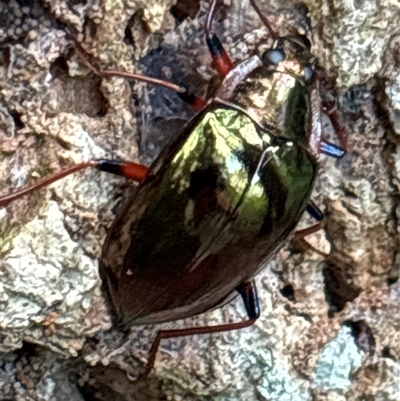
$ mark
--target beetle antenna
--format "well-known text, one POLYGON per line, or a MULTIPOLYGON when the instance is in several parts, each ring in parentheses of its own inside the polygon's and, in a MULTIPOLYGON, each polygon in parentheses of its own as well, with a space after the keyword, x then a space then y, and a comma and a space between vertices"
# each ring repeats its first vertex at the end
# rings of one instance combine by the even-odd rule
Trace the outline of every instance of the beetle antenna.
POLYGON ((188 91, 182 86, 177 85, 171 82, 151 77, 145 75, 122 71, 102 69, 96 59, 84 49, 82 45, 71 35, 69 33, 69 37, 74 43, 74 45, 77 50, 79 54, 85 61, 89 68, 96 74, 104 78, 109 77, 117 77, 139 81, 165 87, 174 91, 180 94, 184 94, 188 91))
POLYGON ((273 29, 271 24, 267 17, 262 13, 255 0, 249 0, 251 5, 258 15, 261 20, 267 28, 270 33, 271 37, 275 40, 274 41, 279 38, 279 34, 273 29))
POLYGON ((218 1, 219 0, 212 0, 209 11, 207 17, 205 31, 206 29, 206 35, 209 37, 211 34, 211 27, 212 21, 214 17, 216 5, 218 1))

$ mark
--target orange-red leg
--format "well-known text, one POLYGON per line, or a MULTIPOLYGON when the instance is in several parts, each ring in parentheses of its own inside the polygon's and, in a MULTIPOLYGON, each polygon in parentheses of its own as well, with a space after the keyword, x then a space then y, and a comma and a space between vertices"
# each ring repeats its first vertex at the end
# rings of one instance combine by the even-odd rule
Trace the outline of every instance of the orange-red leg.
POLYGON ((78 171, 83 170, 89 167, 94 167, 99 170, 111 173, 136 181, 142 181, 147 176, 149 171, 148 167, 137 163, 123 161, 100 159, 74 165, 53 174, 38 181, 31 185, 22 188, 12 193, 0 198, 0 207, 6 206, 11 202, 33 192, 49 185, 65 177, 78 171))
POLYGON ((242 298, 245 306, 248 317, 248 319, 240 322, 214 326, 206 326, 172 330, 163 330, 158 332, 150 350, 148 361, 144 371, 139 378, 142 378, 148 375, 153 368, 158 350, 162 339, 205 334, 230 331, 245 328, 253 325, 260 315, 259 301, 258 299, 256 287, 254 281, 253 281, 240 284, 236 289, 242 298))
POLYGON ((210 7, 207 18, 206 27, 206 40, 210 53, 212 57, 212 64, 222 79, 234 68, 234 65, 218 38, 215 34, 211 34, 211 27, 212 21, 214 17, 216 4, 217 4, 218 0, 213 0, 210 5, 210 7))

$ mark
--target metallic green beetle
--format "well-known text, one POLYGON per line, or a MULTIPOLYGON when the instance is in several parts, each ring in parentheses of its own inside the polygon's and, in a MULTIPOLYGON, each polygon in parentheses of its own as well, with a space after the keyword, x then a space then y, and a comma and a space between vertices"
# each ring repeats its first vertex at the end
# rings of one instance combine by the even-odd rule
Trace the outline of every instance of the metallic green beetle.
MULTIPOLYGON (((205 107, 161 154, 150 168, 147 178, 143 180, 112 226, 103 249, 101 261, 101 274, 115 312, 123 325, 166 322, 199 314, 226 302, 237 289, 243 296, 250 321, 236 323, 241 327, 252 323, 259 315, 256 291, 252 279, 293 230, 307 206, 317 174, 321 142, 320 103, 311 66, 313 60, 307 40, 301 36, 278 37, 253 0, 251 4, 267 26, 275 40, 273 46, 260 56, 254 55, 234 68, 216 36, 209 33, 216 0, 211 5, 206 30, 208 46, 213 57, 213 64, 224 79, 213 97, 205 107)), ((183 333, 192 334, 197 332, 195 327, 183 333)))
MULTIPOLYGON (((253 323, 259 315, 259 307, 253 278, 290 235, 307 207, 318 169, 321 140, 320 105, 310 63, 312 57, 303 41, 290 37, 277 39, 273 48, 268 50, 260 57, 255 55, 230 70, 215 95, 206 106, 162 153, 150 168, 148 177, 141 183, 112 226, 103 249, 101 261, 101 275, 119 322, 125 325, 162 322, 180 319, 207 311, 231 299, 236 290, 242 295, 249 317, 247 321, 219 326, 159 332, 151 351, 146 373, 153 367, 158 346, 161 338, 235 329, 245 327, 253 323)), ((219 53, 211 48, 211 54, 219 53)))
MULTIPOLYGON (((307 205, 317 173, 320 138, 320 124, 317 106, 312 104, 312 90, 301 75, 293 77, 285 72, 275 72, 267 79, 275 91, 267 93, 261 108, 274 110, 276 118, 267 122, 275 128, 267 130, 246 112, 227 103, 217 95, 185 128, 175 141, 164 151, 150 168, 150 178, 142 182, 113 225, 103 249, 101 270, 117 314, 125 324, 155 323, 179 319, 203 312, 223 302, 240 284, 250 281, 295 227, 307 205)), ((243 97, 243 90, 239 88, 228 100, 237 105, 243 97)), ((250 76, 256 82, 263 77, 263 67, 259 66, 250 76)), ((284 70, 286 61, 293 64, 293 60, 286 60, 281 62, 284 70)), ((222 85, 221 93, 227 88, 222 85)))
MULTIPOLYGON (((216 36, 210 34, 210 27, 217 0, 213 0, 207 20, 206 37, 215 67, 223 79, 215 94, 149 168, 134 163, 96 160, 73 167, 31 187, 0 199, 0 206, 77 170, 91 166, 141 181, 134 195, 126 204, 109 231, 102 253, 100 271, 104 286, 119 324, 125 327, 136 324, 157 323, 180 319, 204 312, 228 301, 237 290, 244 300, 249 320, 213 327, 195 327, 182 330, 160 331, 153 345, 145 373, 151 370, 161 338, 237 329, 251 325, 260 314, 253 278, 290 235, 308 205, 318 170, 321 147, 329 154, 340 157, 343 152, 321 140, 319 95, 312 68, 313 59, 306 40, 302 36, 278 37, 253 0, 249 0, 274 38, 274 45, 260 56, 255 55, 236 66, 232 64, 216 36)), ((179 91, 174 85, 138 75, 118 73, 119 75, 164 85, 179 91)), ((100 71, 105 76, 118 75, 114 72, 100 71)))

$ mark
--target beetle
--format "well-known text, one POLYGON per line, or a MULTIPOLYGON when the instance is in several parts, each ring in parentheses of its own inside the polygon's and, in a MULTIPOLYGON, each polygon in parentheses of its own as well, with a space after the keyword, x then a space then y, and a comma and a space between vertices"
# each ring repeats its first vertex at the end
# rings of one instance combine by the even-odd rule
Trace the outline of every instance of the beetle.
POLYGON ((0 199, 1 206, 79 170, 92 167, 140 182, 137 190, 124 206, 111 227, 104 245, 100 265, 100 275, 117 324, 122 327, 138 324, 167 322, 199 314, 228 302, 236 291, 242 296, 248 317, 245 321, 217 326, 192 328, 159 332, 153 344, 144 374, 148 374, 153 366, 161 338, 225 331, 247 327, 254 323, 260 313, 256 289, 253 278, 290 235, 306 209, 318 220, 322 220, 322 213, 309 201, 318 171, 320 150, 334 157, 342 157, 343 150, 322 140, 321 133, 318 81, 313 73, 313 59, 308 41, 302 35, 279 37, 253 0, 249 2, 268 29, 274 42, 271 48, 234 66, 211 27, 218 0, 213 0, 210 5, 206 26, 206 39, 215 67, 223 82, 206 103, 175 84, 148 77, 101 69, 77 43, 78 49, 87 62, 103 77, 120 76, 170 88, 200 111, 173 140, 150 167, 131 162, 110 160, 93 160, 73 166, 0 199))

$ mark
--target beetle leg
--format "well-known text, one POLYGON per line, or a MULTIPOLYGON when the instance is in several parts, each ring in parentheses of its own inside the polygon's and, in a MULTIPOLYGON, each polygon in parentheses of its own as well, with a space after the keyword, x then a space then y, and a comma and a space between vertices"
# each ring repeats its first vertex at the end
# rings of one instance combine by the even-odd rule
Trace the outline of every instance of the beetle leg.
POLYGON ((195 327, 183 329, 167 330, 163 330, 158 332, 150 350, 147 364, 145 370, 139 377, 139 379, 147 376, 150 372, 154 365, 159 346, 162 339, 179 337, 214 333, 230 331, 245 328, 253 325, 260 315, 260 310, 257 292, 254 280, 239 285, 236 289, 243 299, 248 317, 248 319, 240 322, 214 326, 209 326, 195 327))
POLYGON ((327 75, 325 71, 317 68, 315 72, 319 85, 319 90, 322 101, 321 104, 321 111, 329 117, 336 134, 339 140, 341 146, 346 153, 348 149, 347 138, 345 131, 341 125, 338 113, 338 105, 337 94, 335 88, 335 82, 327 75))
POLYGON ((305 249, 310 249, 317 253, 325 258, 327 258, 329 255, 324 252, 323 252, 309 244, 304 238, 309 235, 314 233, 320 230, 325 226, 325 222, 323 220, 311 226, 301 230, 296 231, 293 236, 292 241, 298 248, 302 249, 307 248, 305 249))
POLYGON ((325 226, 324 217, 322 212, 314 202, 310 200, 307 206, 307 211, 312 217, 318 221, 316 224, 301 230, 296 231, 291 241, 301 249, 307 248, 312 250, 317 253, 327 258, 327 254, 315 248, 308 243, 304 238, 309 235, 314 233, 320 230, 325 226))
MULTIPOLYGON (((240 294, 243 300, 249 320, 246 322, 252 321, 252 325, 260 316, 260 310, 259 301, 257 293, 257 289, 254 280, 243 283, 236 287, 236 291, 240 294)), ((247 321, 243 322, 244 323, 247 321)), ((246 327, 248 326, 243 326, 246 327)))
POLYGON ((262 13, 260 9, 255 0, 249 0, 251 5, 255 11, 258 15, 261 20, 267 28, 270 33, 272 38, 275 40, 276 40, 279 38, 279 34, 273 29, 271 24, 267 17, 262 13))
POLYGON ((149 169, 145 166, 137 163, 123 161, 100 159, 74 165, 62 170, 42 179, 31 185, 22 188, 12 193, 0 198, 0 207, 5 207, 11 202, 33 192, 49 185, 50 184, 78 171, 83 170, 89 167, 94 167, 102 171, 111 173, 136 181, 142 181, 148 174, 149 169))
POLYGON ((344 151, 344 153, 348 151, 348 146, 347 137, 343 128, 341 124, 340 125, 339 117, 337 109, 337 107, 332 108, 334 109, 326 110, 322 110, 329 118, 331 122, 337 136, 339 140, 341 146, 344 151))
POLYGON ((317 205, 310 199, 307 207, 307 211, 314 219, 318 221, 316 224, 301 230, 296 231, 293 236, 292 241, 298 248, 303 249, 311 249, 315 252, 322 256, 326 257, 329 256, 325 253, 310 245, 305 239, 305 237, 316 232, 320 230, 325 226, 324 215, 317 205))
POLYGON ((149 167, 137 163, 118 160, 97 159, 91 162, 96 164, 94 165, 98 170, 114 174, 131 180, 140 182, 145 179, 148 175, 149 171, 149 167))
POLYGON ((309 200, 309 202, 307 206, 307 211, 311 216, 312 217, 319 222, 323 220, 324 218, 324 217, 323 213, 315 203, 311 200, 309 200))
POLYGON ((339 147, 327 141, 323 140, 322 139, 320 149, 321 153, 325 154, 329 156, 337 159, 341 159, 345 154, 346 150, 341 147, 339 147))
POLYGON ((217 36, 215 34, 207 35, 206 39, 209 50, 212 57, 212 64, 214 68, 215 68, 223 80, 226 76, 234 67, 233 63, 226 52, 217 36))
POLYGON ((103 69, 94 57, 84 49, 82 45, 70 34, 69 36, 74 42, 80 56, 85 60, 87 65, 91 68, 94 73, 104 78, 116 77, 125 78, 125 79, 139 81, 164 87, 174 91, 179 95, 181 99, 192 106, 196 110, 200 110, 205 107, 207 101, 188 92, 184 86, 180 86, 171 82, 151 77, 145 75, 122 71, 107 69, 103 69))
POLYGON ((234 68, 234 65, 216 34, 211 34, 211 28, 212 22, 215 12, 215 8, 218 0, 212 0, 209 11, 207 16, 206 29, 206 40, 212 59, 212 64, 222 79, 234 68))

